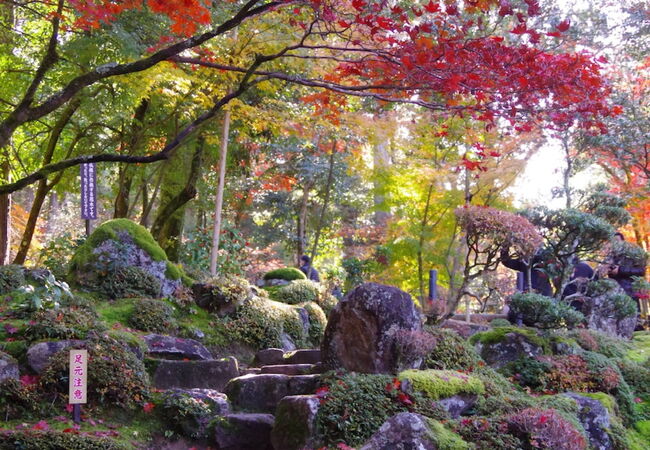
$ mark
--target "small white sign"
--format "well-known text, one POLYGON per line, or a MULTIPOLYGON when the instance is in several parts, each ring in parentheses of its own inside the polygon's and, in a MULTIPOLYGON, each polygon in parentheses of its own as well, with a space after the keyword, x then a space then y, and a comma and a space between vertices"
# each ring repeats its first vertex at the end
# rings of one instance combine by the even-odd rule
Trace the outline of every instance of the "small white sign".
POLYGON ((69 381, 69 404, 83 404, 87 403, 87 363, 88 357, 87 350, 70 350, 69 381))

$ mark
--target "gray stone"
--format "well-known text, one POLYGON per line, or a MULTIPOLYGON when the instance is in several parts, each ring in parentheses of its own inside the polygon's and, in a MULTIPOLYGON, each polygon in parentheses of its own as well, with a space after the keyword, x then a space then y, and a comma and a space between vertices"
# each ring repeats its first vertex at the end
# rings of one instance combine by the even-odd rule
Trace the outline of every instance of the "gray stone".
POLYGON ((271 441, 271 432, 274 422, 274 416, 270 414, 231 414, 225 416, 216 422, 214 432, 214 438, 217 445, 220 450, 274 450, 271 441))
POLYGON ((275 412, 277 406, 281 399, 287 396, 296 395, 314 394, 318 386, 320 379, 318 375, 306 375, 292 376, 280 374, 249 374, 232 379, 225 387, 224 391, 234 406, 240 409, 256 412, 275 412))
POLYGON ((280 336, 280 343, 283 349, 287 351, 295 350, 297 348, 291 337, 288 333, 282 332, 280 336))
POLYGON ((601 295, 590 297, 583 297, 583 302, 581 307, 581 311, 585 315, 586 325, 587 328, 597 330, 612 336, 620 337, 630 339, 633 335, 637 322, 638 312, 631 316, 625 317, 618 317, 617 311, 614 310, 610 298, 612 295, 625 294, 624 290, 616 285, 613 289, 601 295))
POLYGON ((478 396, 474 395, 463 395, 461 394, 439 400, 436 403, 449 413, 452 419, 456 419, 472 408, 476 403, 478 396))
POLYGON ((417 414, 404 412, 396 415, 387 420, 381 427, 359 450, 437 450, 438 447, 430 430, 426 418, 417 414))
POLYGON ((271 434, 271 439, 274 449, 291 450, 301 450, 315 448, 316 440, 315 425, 316 415, 320 405, 320 401, 315 395, 301 395, 297 396, 288 396, 283 398, 278 405, 276 412, 275 422, 271 434))
POLYGON ((313 365, 311 364, 289 364, 285 365, 274 365, 262 366, 259 373, 266 374, 274 374, 297 375, 306 375, 312 373, 313 365))
POLYGON ((27 361, 30 368, 39 375, 48 365, 51 357, 60 351, 72 347, 77 346, 83 343, 83 341, 77 340, 64 340, 60 341, 51 341, 38 343, 30 347, 27 352, 27 361))
POLYGON ((155 366, 152 376, 152 382, 153 386, 159 389, 182 388, 198 388, 211 389, 222 391, 228 381, 239 376, 237 360, 233 357, 217 360, 184 361, 164 360, 153 360, 155 366))
POLYGON ((173 359, 180 360, 184 359, 195 360, 209 360, 214 359, 206 347, 196 340, 156 334, 150 334, 143 337, 147 345, 148 349, 147 353, 151 356, 163 359, 173 359))
MULTIPOLYGON (((371 283, 366 283, 352 290, 330 313, 321 349, 324 364, 331 369, 341 368, 362 373, 389 373, 398 370, 398 354, 394 345, 394 334, 401 330, 414 331, 421 331, 421 315, 417 310, 410 295, 394 287, 371 283)), ((401 362, 407 367, 409 362, 401 362)))
POLYGON ((210 407, 211 411, 214 415, 228 415, 231 411, 227 396, 219 391, 212 389, 206 389, 198 388, 188 389, 174 388, 167 391, 167 395, 184 395, 201 401, 205 403, 210 407))
POLYGON ((601 402, 595 399, 574 393, 565 393, 564 395, 576 401, 580 409, 578 416, 579 420, 586 432, 589 439, 590 447, 595 450, 612 450, 614 446, 607 431, 610 426, 610 419, 609 412, 601 402))
POLYGON ((254 361, 254 365, 274 365, 285 364, 284 355, 285 354, 284 350, 276 348, 271 348, 258 351, 255 357, 254 361))
POLYGON ((20 374, 19 371, 19 367, 17 361, 12 357, 4 352, 0 352, 0 382, 9 379, 19 379, 20 374))
POLYGON ((467 339, 473 335, 480 332, 488 331, 490 328, 489 326, 475 323, 469 323, 464 321, 449 319, 443 322, 440 326, 443 328, 451 329, 455 331, 461 336, 467 339))
POLYGON ((301 349, 290 352, 284 354, 283 362, 275 363, 273 364, 316 364, 321 362, 321 353, 320 349, 301 349))
POLYGON ((487 344, 483 344, 477 340, 476 347, 477 351, 486 363, 492 367, 499 368, 512 361, 522 358, 533 358, 543 353, 542 347, 536 344, 523 334, 512 332, 504 335, 503 339, 498 342, 487 344))

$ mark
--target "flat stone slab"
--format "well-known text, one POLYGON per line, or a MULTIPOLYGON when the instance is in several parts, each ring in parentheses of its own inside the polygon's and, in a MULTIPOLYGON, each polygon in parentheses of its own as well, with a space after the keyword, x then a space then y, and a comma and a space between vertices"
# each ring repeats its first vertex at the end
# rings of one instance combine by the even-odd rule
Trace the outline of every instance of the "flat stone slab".
POLYGON ((83 343, 83 341, 77 340, 63 340, 57 341, 41 342, 30 347, 27 352, 27 361, 29 366, 39 375, 48 365, 52 356, 53 356, 60 351, 83 343))
POLYGON ((182 388, 191 389, 195 388, 208 389, 213 389, 221 392, 230 380, 239 376, 237 360, 233 357, 230 357, 218 360, 193 361, 157 360, 152 376, 152 383, 154 387, 159 389, 182 388))
POLYGON ((150 334, 143 337, 148 347, 148 355, 156 358, 172 360, 181 360, 185 359, 194 360, 212 360, 213 357, 206 347, 196 340, 190 339, 179 338, 171 336, 155 334, 150 334))
POLYGON ((271 432, 274 422, 274 416, 270 414, 228 414, 216 422, 214 429, 214 439, 217 445, 220 450, 273 450, 271 443, 271 432))
POLYGON ((314 367, 313 364, 288 364, 284 365, 274 365, 262 366, 259 373, 266 374, 274 374, 297 375, 306 375, 311 374, 314 367))
POLYGON ((277 348, 269 348, 258 351, 254 359, 254 365, 272 365, 285 364, 284 355, 284 350, 277 348))
POLYGON ((235 408, 252 412, 261 412, 274 413, 278 404, 285 396, 314 394, 320 382, 320 375, 299 375, 293 376, 281 374, 263 374, 255 375, 251 374, 232 379, 226 386, 224 391, 235 408))
POLYGON ((300 349, 294 351, 285 353, 283 358, 284 360, 283 364, 316 364, 321 362, 321 353, 320 349, 300 349))

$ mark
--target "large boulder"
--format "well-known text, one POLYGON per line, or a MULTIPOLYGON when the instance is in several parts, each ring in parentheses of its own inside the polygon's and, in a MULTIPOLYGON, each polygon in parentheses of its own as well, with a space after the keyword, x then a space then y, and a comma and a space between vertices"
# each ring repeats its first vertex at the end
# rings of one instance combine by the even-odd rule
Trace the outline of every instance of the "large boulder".
POLYGON ((631 338, 637 324, 638 313, 636 310, 630 315, 624 315, 617 308, 617 304, 611 300, 615 297, 625 295, 625 291, 615 283, 611 282, 607 291, 587 297, 582 297, 581 312, 585 315, 586 325, 587 328, 600 331, 609 335, 629 339, 631 338))
POLYGON ((214 358, 204 345, 193 339, 181 338, 166 335, 152 334, 143 336, 148 348, 147 353, 151 356, 163 359, 169 359, 182 360, 186 359, 193 360, 210 360, 214 358))
POLYGON ((166 253, 155 241, 149 231, 145 228, 127 219, 115 219, 106 222, 93 231, 85 243, 78 248, 70 264, 71 278, 85 288, 104 292, 112 286, 115 287, 117 298, 125 293, 137 296, 136 292, 131 293, 125 284, 135 284, 135 290, 140 289, 152 296, 166 297, 170 295, 181 285, 182 271, 168 260, 166 253), (159 287, 147 286, 153 280, 159 283, 159 287), (148 287, 154 290, 147 293, 148 287), (157 295, 152 291, 157 291, 157 295))
POLYGON ((0 352, 0 382, 1 382, 7 379, 19 379, 19 367, 17 361, 12 357, 6 353, 0 352))
POLYGON ((234 406, 243 410, 270 413, 275 412, 277 406, 284 397, 294 395, 303 395, 314 394, 320 382, 320 377, 316 375, 302 375, 292 376, 281 374, 249 374, 232 379, 226 386, 224 391, 234 406))
POLYGON ((522 329, 519 331, 512 331, 508 332, 497 329, 483 333, 480 333, 473 336, 471 341, 475 343, 476 349, 485 362, 492 367, 499 368, 510 362, 523 358, 534 358, 543 354, 544 350, 537 336, 529 329, 522 329))
POLYGON ((274 416, 270 414, 231 414, 223 417, 215 422, 214 431, 214 439, 220 450, 273 450, 271 443, 271 432, 274 422, 274 416))
POLYGON ((573 393, 565 393, 564 395, 576 401, 580 409, 578 413, 578 418, 586 432, 589 439, 590 447, 594 450, 610 450, 615 447, 607 431, 610 426, 610 418, 608 410, 601 402, 596 399, 573 393))
POLYGON ((207 389, 222 390, 231 379, 239 376, 239 372, 237 360, 233 357, 230 357, 217 360, 180 361, 168 360, 151 360, 152 372, 152 382, 153 386, 159 389, 182 388, 202 388, 207 389))
POLYGON ((38 374, 40 374, 48 365, 50 361, 50 358, 60 351, 64 349, 80 345, 84 341, 74 340, 62 340, 60 341, 51 341, 38 343, 30 347, 27 352, 27 361, 32 370, 38 374))
MULTIPOLYGON (((321 348, 323 361, 326 366, 333 369, 340 368, 363 373, 390 373, 398 370, 398 352, 394 345, 395 335, 401 331, 420 331, 422 326, 421 315, 417 310, 409 294, 397 288, 373 283, 366 283, 352 290, 331 312, 321 348)), ((403 367, 405 362, 399 361, 403 367)))

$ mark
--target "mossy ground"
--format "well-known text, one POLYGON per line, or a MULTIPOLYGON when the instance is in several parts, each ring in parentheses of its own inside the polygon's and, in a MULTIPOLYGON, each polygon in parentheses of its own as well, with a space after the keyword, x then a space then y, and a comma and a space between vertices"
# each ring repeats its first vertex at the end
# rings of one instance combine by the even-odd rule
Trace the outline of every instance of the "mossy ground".
POLYGON ((633 348, 627 352, 627 358, 639 363, 643 363, 650 358, 650 331, 638 331, 640 332, 635 332, 633 338, 630 343, 633 348))

